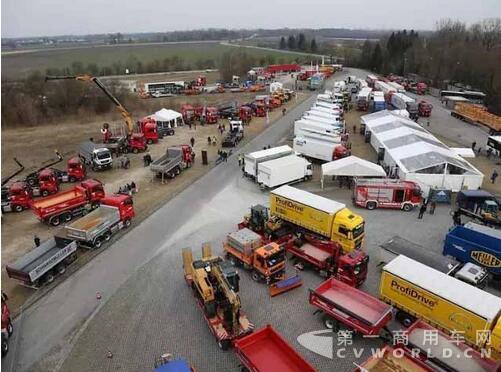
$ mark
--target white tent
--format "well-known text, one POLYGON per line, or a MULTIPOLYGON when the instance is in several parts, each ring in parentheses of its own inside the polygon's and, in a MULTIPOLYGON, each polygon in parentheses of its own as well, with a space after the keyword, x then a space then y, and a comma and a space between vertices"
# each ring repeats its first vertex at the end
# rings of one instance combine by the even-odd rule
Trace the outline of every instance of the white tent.
POLYGON ((386 177, 386 173, 381 166, 366 160, 353 156, 349 156, 344 158, 323 164, 322 165, 321 186, 323 189, 324 183, 324 176, 338 176, 361 177, 386 177))
POLYGON ((183 119, 182 114, 173 110, 169 109, 162 108, 162 109, 156 112, 152 115, 149 116, 158 122, 164 122, 168 123, 168 126, 172 128, 173 127, 177 127, 179 123, 179 125, 183 125, 184 123, 183 119))

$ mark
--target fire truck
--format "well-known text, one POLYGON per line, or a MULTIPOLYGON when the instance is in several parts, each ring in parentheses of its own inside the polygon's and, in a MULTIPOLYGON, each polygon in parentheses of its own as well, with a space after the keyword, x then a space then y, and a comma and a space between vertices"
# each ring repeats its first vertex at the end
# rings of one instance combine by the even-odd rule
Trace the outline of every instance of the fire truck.
POLYGON ((411 181, 404 181, 396 179, 357 179, 355 182, 353 201, 355 205, 372 210, 378 208, 401 209, 405 211, 410 211, 422 202, 422 193, 419 185, 411 181))

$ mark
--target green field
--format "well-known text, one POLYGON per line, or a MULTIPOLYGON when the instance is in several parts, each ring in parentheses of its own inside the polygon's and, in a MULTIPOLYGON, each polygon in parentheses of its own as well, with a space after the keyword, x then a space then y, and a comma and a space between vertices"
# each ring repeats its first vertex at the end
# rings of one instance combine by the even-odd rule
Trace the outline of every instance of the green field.
MULTIPOLYGON (((49 68, 61 68, 69 67, 76 61, 86 66, 90 64, 95 64, 100 67, 110 66, 114 63, 120 62, 126 66, 131 59, 137 59, 145 65, 150 62, 176 56, 182 59, 184 63, 194 68, 197 61, 211 59, 217 62, 221 54, 228 50, 235 50, 236 48, 215 43, 196 43, 160 44, 138 44, 97 46, 91 47, 41 49, 32 51, 7 52, 2 54, 2 80, 14 80, 25 77, 30 73, 37 70, 43 73, 49 68)), ((277 60, 290 61, 297 57, 293 54, 286 54, 279 51, 274 51, 251 49, 246 49, 247 53, 259 58, 272 54, 277 60)))

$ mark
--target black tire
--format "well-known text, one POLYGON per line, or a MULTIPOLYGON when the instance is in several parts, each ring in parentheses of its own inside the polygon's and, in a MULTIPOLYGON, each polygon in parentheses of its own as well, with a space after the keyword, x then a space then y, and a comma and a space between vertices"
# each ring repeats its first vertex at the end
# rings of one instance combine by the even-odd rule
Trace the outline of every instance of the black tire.
POLYGON ((225 351, 229 349, 231 345, 231 341, 229 340, 220 340, 219 342, 218 340, 218 345, 221 350, 225 351))
POLYGON ((98 208, 100 203, 98 202, 92 202, 91 205, 91 209, 93 210, 97 208, 98 208))
POLYGON ((64 222, 69 222, 71 221, 73 217, 71 213, 66 213, 62 215, 62 218, 64 222))
POLYGON ((74 176, 70 176, 68 180, 69 180, 70 183, 72 183, 76 182, 76 178, 74 176))
POLYGON ((376 202, 374 202, 370 201, 372 202, 367 202, 366 207, 368 210, 372 210, 376 209, 377 205, 376 202))
POLYGON ((104 239, 105 241, 109 241, 110 240, 112 235, 110 231, 106 232, 104 235, 104 239))
POLYGON ((59 226, 61 222, 60 216, 55 216, 51 218, 49 222, 52 226, 59 226))
POLYGON ((409 314, 403 311, 398 311, 396 315, 396 319, 405 327, 407 328, 415 322, 416 318, 409 314))
POLYGON ((14 211, 19 213, 20 212, 21 212, 25 209, 20 205, 15 205, 14 207, 14 211))
POLYGON ((1 354, 3 358, 8 352, 9 350, 9 347, 7 337, 2 334, 2 347, 1 354))
POLYGON ((44 190, 41 192, 41 196, 43 197, 47 197, 49 195, 49 191, 48 190, 44 190))
POLYGON ((55 276, 53 272, 51 271, 49 271, 49 272, 45 274, 45 282, 47 283, 51 283, 55 280, 55 276))
POLYGON ((413 207, 411 206, 413 205, 408 204, 404 204, 402 209, 407 212, 411 211, 413 207))
POLYGON ((328 315, 324 315, 322 321, 324 325, 325 328, 329 329, 333 329, 336 327, 337 323, 337 321, 329 316, 328 315))
POLYGON ((93 247, 96 249, 97 249, 101 248, 102 244, 102 241, 100 237, 99 237, 95 239, 93 243, 93 247))
POLYGON ((152 139, 148 139, 147 141, 148 142, 146 143, 151 145, 153 142, 153 140, 152 139))
POLYGON ((252 280, 256 282, 258 282, 262 279, 261 278, 260 274, 255 271, 253 271, 251 275, 252 280))
POLYGON ((8 322, 7 328, 7 332, 9 336, 9 337, 13 335, 14 329, 11 319, 9 317, 8 322))
POLYGON ((27 181, 28 185, 33 187, 33 185, 34 187, 36 183, 35 178, 28 178, 27 181))
POLYGON ((66 270, 66 266, 64 262, 60 263, 56 268, 57 272, 59 275, 63 275, 64 274, 66 270))

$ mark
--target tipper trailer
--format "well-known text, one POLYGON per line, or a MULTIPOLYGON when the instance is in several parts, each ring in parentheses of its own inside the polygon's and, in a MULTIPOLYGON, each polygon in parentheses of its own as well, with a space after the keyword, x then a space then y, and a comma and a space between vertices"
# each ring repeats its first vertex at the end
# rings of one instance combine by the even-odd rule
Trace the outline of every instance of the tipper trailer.
POLYGON ((438 271, 407 257, 400 255, 388 264, 384 266, 380 282, 379 295, 382 300, 392 305, 397 309, 396 319, 406 326, 410 326, 417 317, 432 325, 449 333, 461 332, 466 342, 478 349, 487 349, 491 351, 495 359, 499 360, 501 349, 501 298, 484 291, 438 271), (479 333, 489 334, 489 338, 477 337, 479 333))
POLYGON ((251 153, 245 154, 244 159, 244 175, 254 179, 257 178, 258 172, 258 165, 263 162, 294 154, 293 149, 286 145, 283 146, 275 147, 268 149, 257 151, 251 153))
POLYGON ((62 222, 70 222, 74 217, 83 215, 87 212, 89 208, 94 208, 98 206, 100 201, 105 195, 104 189, 102 183, 93 179, 87 179, 71 189, 40 199, 31 202, 30 207, 39 220, 53 226, 57 226, 62 222))
POLYGON ((316 370, 276 331, 269 324, 251 334, 241 338, 235 341, 235 352, 246 371, 255 372, 312 372, 316 370))
POLYGON ((307 230, 341 244, 344 252, 348 253, 361 247, 364 236, 364 219, 347 208, 344 204, 286 185, 272 191, 270 194, 270 212, 271 216, 275 216, 307 230))

